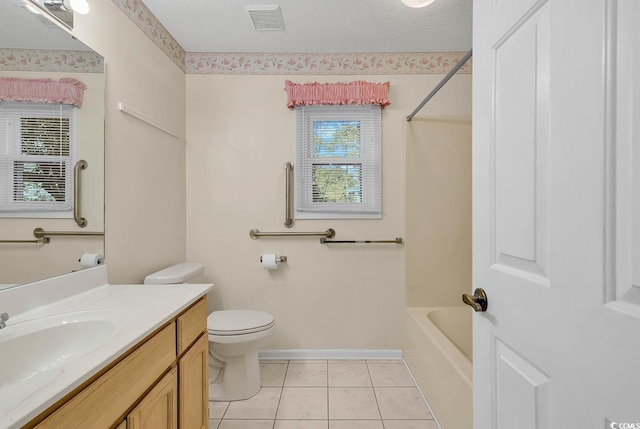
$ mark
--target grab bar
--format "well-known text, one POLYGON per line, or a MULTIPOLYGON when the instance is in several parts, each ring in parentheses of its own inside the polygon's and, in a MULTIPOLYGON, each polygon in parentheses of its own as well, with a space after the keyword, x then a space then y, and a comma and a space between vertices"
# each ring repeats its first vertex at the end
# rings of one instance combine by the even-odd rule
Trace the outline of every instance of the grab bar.
POLYGON ((41 244, 46 244, 50 243, 50 238, 48 237, 44 237, 33 240, 10 240, 12 239, 6 240, 0 240, 0 243, 20 243, 41 244))
POLYGON ((290 191, 291 193, 291 184, 290 186, 291 173, 293 169, 292 163, 286 162, 284 166, 286 171, 285 176, 285 219, 284 226, 290 229, 293 225, 293 220, 291 216, 290 204, 291 198, 290 191))
POLYGON ((88 222, 85 218, 80 216, 79 212, 80 204, 80 177, 79 170, 83 170, 87 168, 88 164, 86 160, 80 160, 75 164, 74 171, 74 200, 73 213, 75 221, 79 227, 86 227, 88 222))
POLYGON ((325 238, 320 238, 320 243, 325 244, 379 244, 377 243, 386 244, 402 244, 404 240, 400 237, 398 237, 393 240, 328 240, 325 238))
POLYGON ((104 232, 75 231, 46 231, 42 228, 39 227, 34 229, 33 233, 36 238, 46 238, 49 236, 103 236, 104 232))
POLYGON ((251 238, 255 240, 261 237, 278 237, 297 236, 295 237, 304 236, 320 236, 328 238, 334 238, 336 233, 334 229, 330 228, 325 231, 321 232, 261 232, 257 229, 252 229, 249 234, 251 238))

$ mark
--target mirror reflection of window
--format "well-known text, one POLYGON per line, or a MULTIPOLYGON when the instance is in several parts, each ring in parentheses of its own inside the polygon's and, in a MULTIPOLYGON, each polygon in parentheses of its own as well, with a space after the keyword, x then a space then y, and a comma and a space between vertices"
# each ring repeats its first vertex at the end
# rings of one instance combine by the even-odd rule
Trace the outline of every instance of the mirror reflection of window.
POLYGON ((72 172, 77 150, 77 119, 76 108, 70 105, 16 102, 1 102, 0 107, 0 150, 0 177, 10 178, 0 182, 0 216, 14 215, 37 212, 64 211, 71 218, 73 191, 72 172))

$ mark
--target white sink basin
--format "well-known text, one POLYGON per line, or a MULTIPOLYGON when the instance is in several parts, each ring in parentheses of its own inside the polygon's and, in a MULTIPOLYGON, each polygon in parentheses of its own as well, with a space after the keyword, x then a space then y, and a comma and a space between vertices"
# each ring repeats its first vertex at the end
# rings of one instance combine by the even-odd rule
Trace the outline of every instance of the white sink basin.
POLYGON ((10 319, 7 323, 7 327, 0 330, 0 350, 2 350, 0 361, 0 387, 19 382, 23 382, 39 375, 43 375, 72 361, 98 348, 115 335, 118 329, 117 316, 119 312, 105 311, 81 311, 44 317, 12 324, 10 319))

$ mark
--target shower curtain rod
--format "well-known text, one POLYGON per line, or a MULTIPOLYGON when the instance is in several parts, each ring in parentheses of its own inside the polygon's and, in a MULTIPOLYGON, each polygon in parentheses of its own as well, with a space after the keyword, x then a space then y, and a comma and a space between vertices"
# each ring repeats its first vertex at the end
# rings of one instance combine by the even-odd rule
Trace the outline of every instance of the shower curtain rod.
POLYGON ((407 122, 412 120, 412 119, 418 112, 447 82, 472 56, 472 50, 469 50, 465 55, 447 74, 440 82, 427 96, 410 115, 406 117, 407 122))

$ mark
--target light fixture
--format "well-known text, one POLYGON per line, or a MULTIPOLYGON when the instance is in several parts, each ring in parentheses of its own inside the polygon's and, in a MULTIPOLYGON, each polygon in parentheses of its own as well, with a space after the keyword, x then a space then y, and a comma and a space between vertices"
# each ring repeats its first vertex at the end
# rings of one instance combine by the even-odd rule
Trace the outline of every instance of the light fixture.
POLYGON ((89 5, 87 1, 88 0, 69 0, 69 3, 72 9, 79 14, 86 15, 89 11, 89 5))
POLYGON ((73 11, 79 14, 83 15, 89 13, 89 6, 86 0, 44 0, 43 5, 48 9, 54 11, 69 12, 73 11))
POLYGON ((435 1, 436 0, 401 0, 403 4, 409 7, 415 8, 419 8, 427 6, 435 1))
POLYGON ((74 14, 87 14, 89 11, 89 5, 87 0, 23 0, 24 3, 29 10, 35 9, 41 12, 41 16, 46 18, 47 22, 53 22, 60 24, 71 30, 73 29, 73 21, 74 14))

